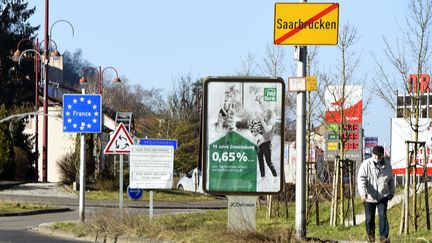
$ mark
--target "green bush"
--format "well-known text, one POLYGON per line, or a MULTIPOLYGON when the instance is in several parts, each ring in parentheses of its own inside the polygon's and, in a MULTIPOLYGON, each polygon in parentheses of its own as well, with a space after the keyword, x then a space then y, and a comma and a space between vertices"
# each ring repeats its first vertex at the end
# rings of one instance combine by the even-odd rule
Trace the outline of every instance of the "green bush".
MULTIPOLYGON (((2 122, 0 125, 0 179, 14 180, 15 174, 15 169, 14 154, 13 141, 11 135, 9 131, 9 122, 2 122)), ((0 106, 0 120, 7 117, 7 112, 4 104, 0 106)))
POLYGON ((60 179, 62 184, 71 185, 74 181, 78 181, 79 177, 79 158, 74 154, 76 153, 68 153, 61 158, 57 161, 58 167, 59 165, 60 179))
MULTIPOLYGON (((71 185, 75 181, 79 181, 80 156, 80 136, 78 133, 75 140, 75 151, 67 154, 58 160, 57 163, 59 165, 60 179, 62 184, 71 185)), ((86 159, 85 157, 86 164, 86 183, 89 184, 94 181, 95 164, 95 160, 93 156, 94 140, 90 134, 85 134, 86 146, 86 159)))
POLYGON ((14 146, 15 160, 16 165, 15 172, 15 178, 17 179, 30 180, 36 180, 35 175, 36 175, 36 171, 34 167, 32 165, 33 163, 31 154, 30 154, 21 147, 14 146))

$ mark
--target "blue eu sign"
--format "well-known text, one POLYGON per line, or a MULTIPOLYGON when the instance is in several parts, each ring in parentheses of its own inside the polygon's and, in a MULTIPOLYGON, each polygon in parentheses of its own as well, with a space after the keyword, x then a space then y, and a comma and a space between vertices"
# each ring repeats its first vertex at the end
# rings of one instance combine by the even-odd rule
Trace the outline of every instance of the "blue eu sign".
POLYGON ((100 133, 101 131, 102 108, 101 99, 101 95, 89 94, 64 94, 63 99, 63 132, 80 133, 100 133))

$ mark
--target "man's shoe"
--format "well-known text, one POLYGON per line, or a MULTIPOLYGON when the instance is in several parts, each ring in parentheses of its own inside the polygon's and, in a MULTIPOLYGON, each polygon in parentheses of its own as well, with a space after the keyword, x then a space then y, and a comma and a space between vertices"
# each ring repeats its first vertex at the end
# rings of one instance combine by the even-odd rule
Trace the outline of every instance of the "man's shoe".
POLYGON ((390 240, 389 239, 384 237, 380 237, 380 242, 383 243, 390 243, 390 240))
POLYGON ((369 235, 367 235, 368 243, 376 242, 375 241, 375 235, 371 234, 369 235))

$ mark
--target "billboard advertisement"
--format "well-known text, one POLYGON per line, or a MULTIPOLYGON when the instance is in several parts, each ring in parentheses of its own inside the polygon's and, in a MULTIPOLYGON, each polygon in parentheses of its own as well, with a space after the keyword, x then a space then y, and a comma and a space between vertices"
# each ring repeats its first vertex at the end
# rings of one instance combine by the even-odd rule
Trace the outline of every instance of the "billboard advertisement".
POLYGON ((325 116, 325 120, 327 124, 332 123, 341 123, 341 116, 340 112, 343 106, 344 112, 344 121, 354 123, 362 123, 362 85, 346 85, 344 90, 342 85, 329 85, 325 92, 325 105, 326 109, 325 116))
POLYGON ((378 145, 378 137, 365 137, 365 148, 373 148, 373 147, 378 145))
MULTIPOLYGON (((404 175, 407 161, 407 146, 406 141, 414 141, 414 136, 415 134, 410 124, 409 120, 402 118, 392 118, 391 123, 391 161, 393 173, 397 175, 404 175)), ((420 148, 417 155, 416 162, 417 170, 416 168, 417 174, 423 174, 424 157, 424 153, 426 152, 427 172, 428 175, 432 175, 432 126, 431 119, 425 118, 419 118, 419 127, 418 142, 425 142, 426 146, 426 151, 424 148, 420 148)), ((411 161, 414 163, 414 160, 411 161)))
POLYGON ((329 85, 325 92, 325 105, 326 109, 325 116, 325 122, 326 126, 325 135, 325 160, 334 160, 339 153, 341 148, 339 134, 339 127, 342 121, 344 125, 342 137, 344 144, 345 157, 352 160, 359 161, 362 159, 362 92, 362 85, 329 85), (341 110, 343 110, 343 120, 341 117, 341 110))
POLYGON ((285 86, 283 80, 279 78, 224 77, 210 77, 205 80, 204 87, 204 97, 203 170, 204 190, 209 194, 260 194, 279 193, 282 189, 284 146, 283 138, 284 124, 284 112, 285 86))

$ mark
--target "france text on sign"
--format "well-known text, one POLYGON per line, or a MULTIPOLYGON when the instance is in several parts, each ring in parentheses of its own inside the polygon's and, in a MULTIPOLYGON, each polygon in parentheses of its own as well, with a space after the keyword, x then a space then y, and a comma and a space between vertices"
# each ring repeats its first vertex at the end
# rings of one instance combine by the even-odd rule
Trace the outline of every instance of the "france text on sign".
POLYGON ((126 128, 123 123, 121 123, 117 126, 116 130, 104 150, 105 155, 106 154, 129 154, 131 150, 131 145, 133 145, 134 144, 126 128))
POLYGON ((338 33, 339 3, 275 3, 274 28, 274 43, 278 45, 336 45, 338 41, 338 33))
POLYGON ((63 99, 63 132, 80 133, 101 133, 101 119, 102 115, 101 95, 87 94, 64 94, 63 99))
POLYGON ((150 145, 167 146, 172 146, 176 151, 177 145, 177 140, 163 139, 140 139, 139 141, 139 145, 150 145))

